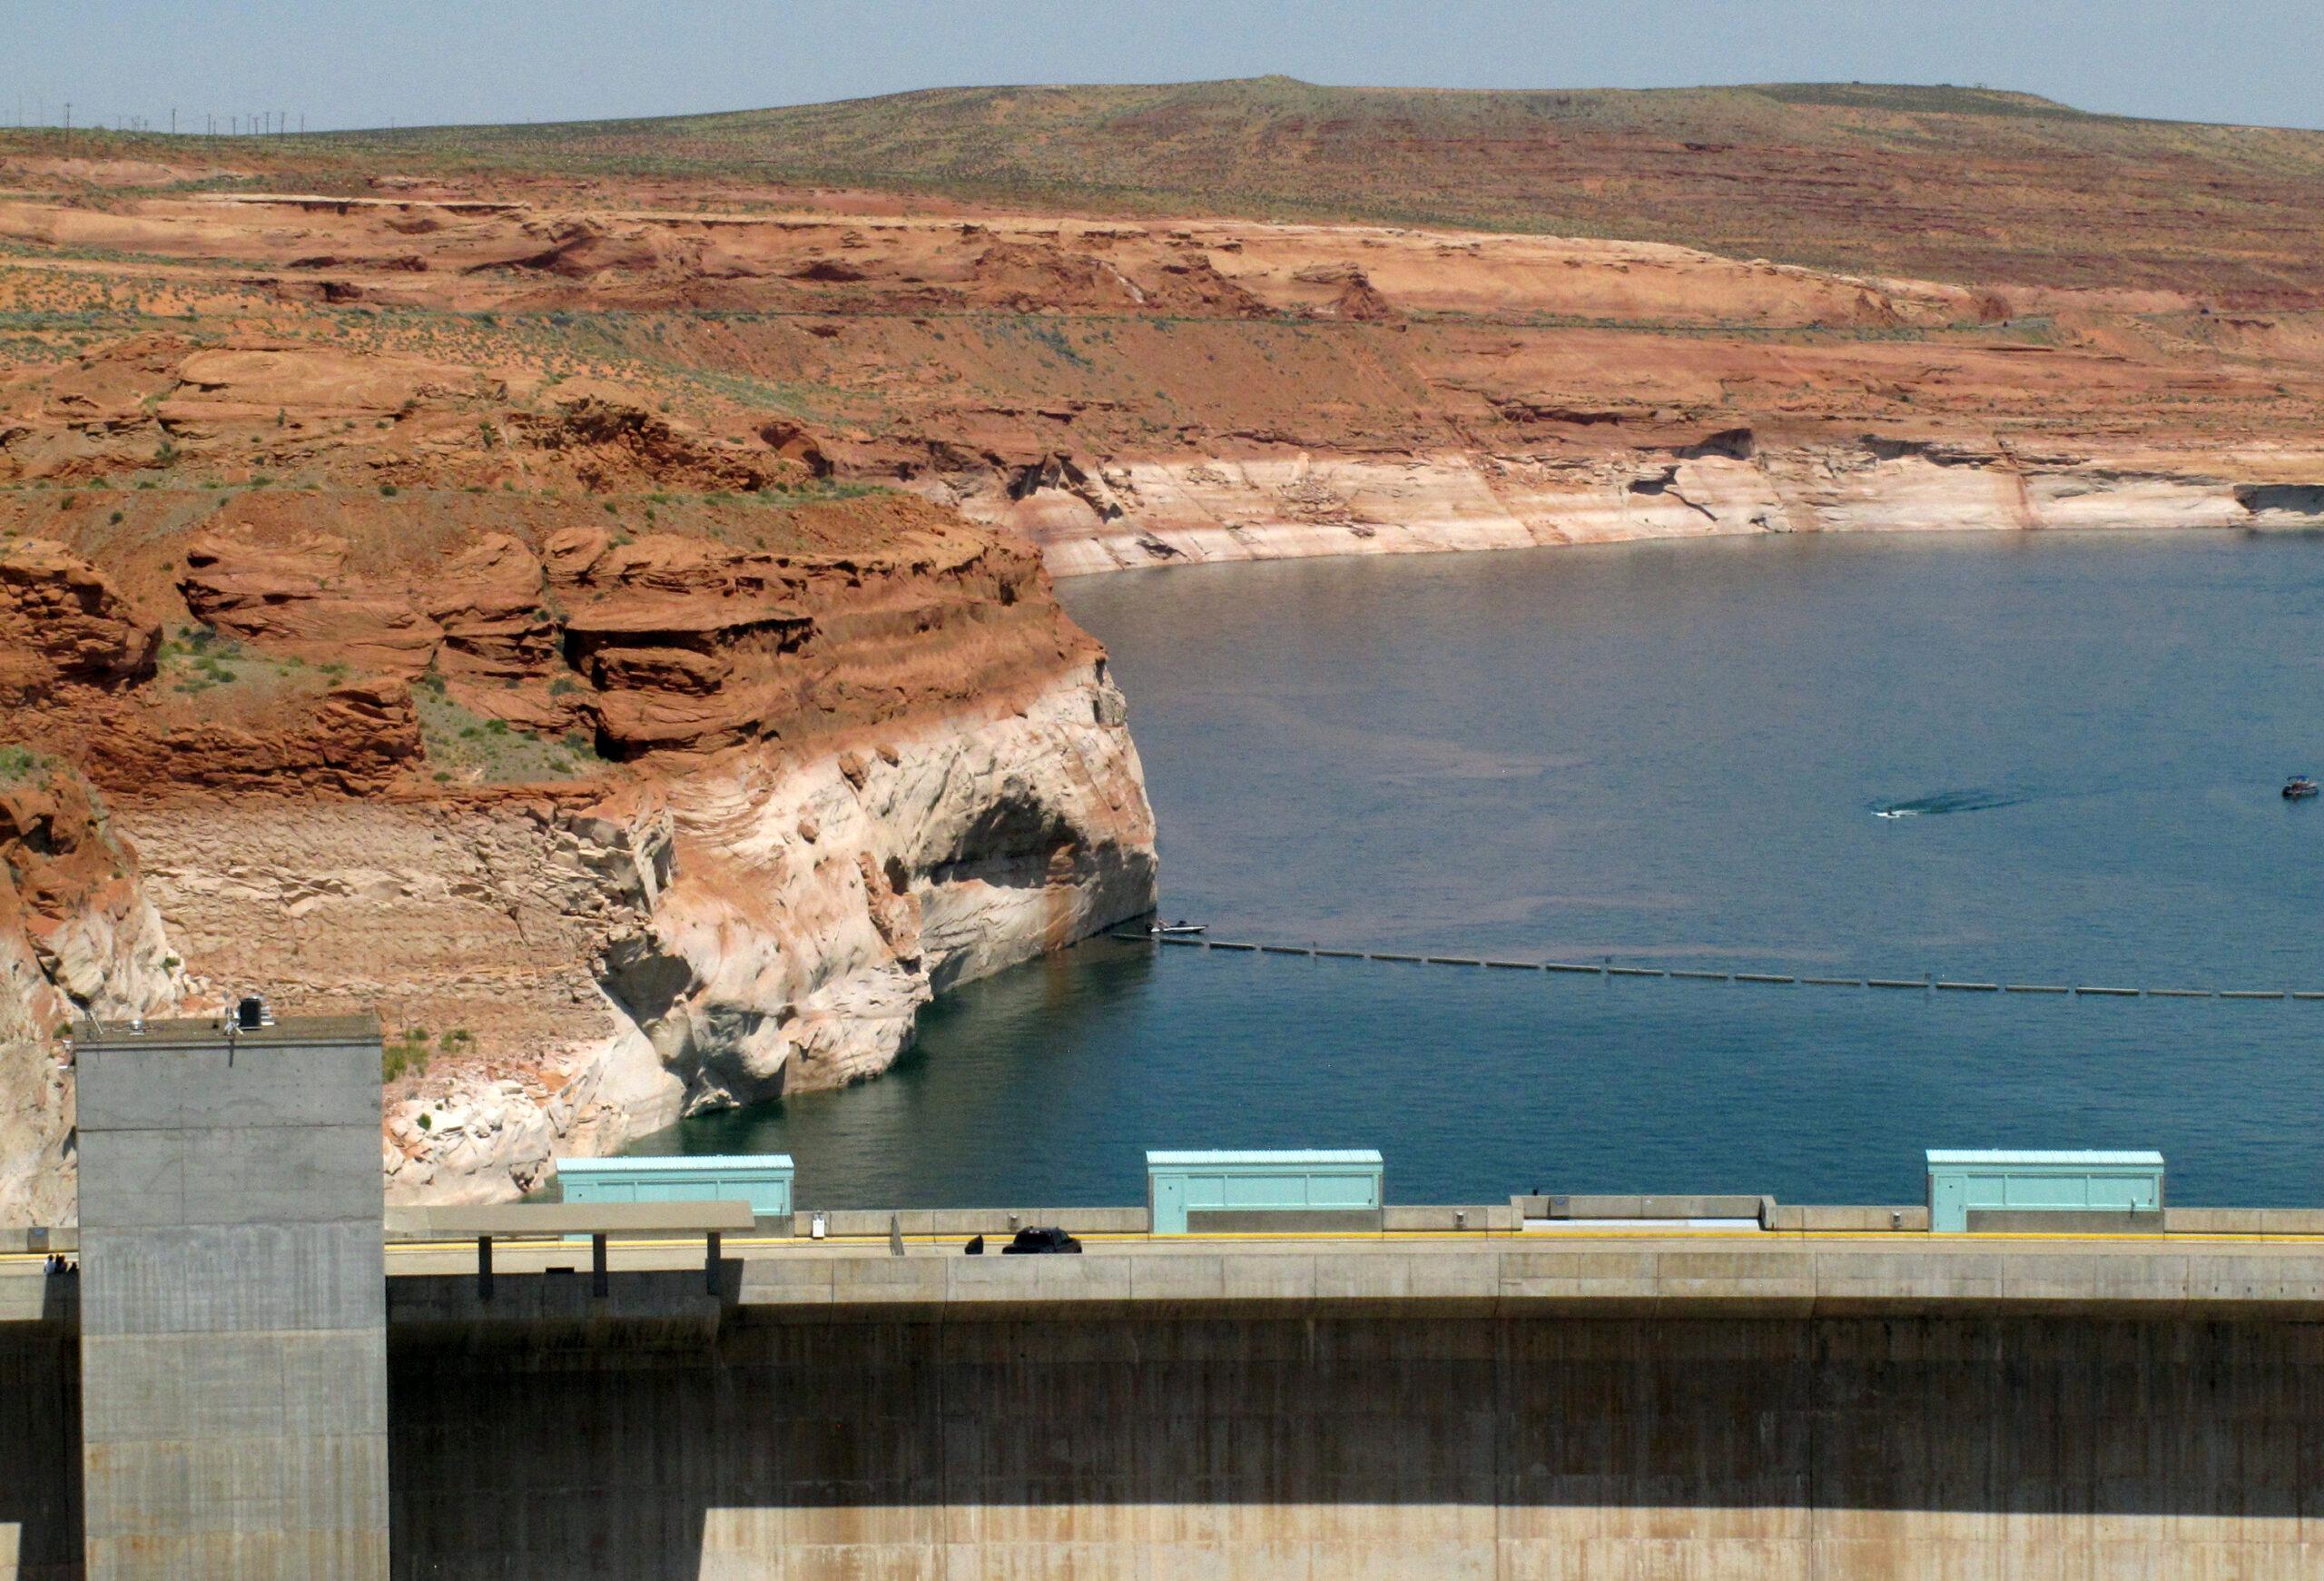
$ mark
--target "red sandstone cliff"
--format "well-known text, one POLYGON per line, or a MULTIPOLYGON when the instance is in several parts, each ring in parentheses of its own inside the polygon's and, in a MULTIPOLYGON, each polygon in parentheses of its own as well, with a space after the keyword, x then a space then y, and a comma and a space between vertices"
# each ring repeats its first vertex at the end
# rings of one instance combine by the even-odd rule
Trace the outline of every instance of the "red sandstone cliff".
POLYGON ((19 746, 0 747, 0 1221, 46 1223, 67 1221, 73 1213, 71 1035, 84 1017, 121 1018, 160 1010, 175 1002, 182 985, 181 963, 170 951, 161 919, 142 884, 137 853, 117 830, 99 797, 74 769, 42 753, 19 746))
POLYGON ((2168 281, 2149 263, 2136 289, 2068 275, 1935 281, 1842 273, 1643 242, 1369 225, 1046 217, 899 218, 880 199, 822 193, 814 212, 765 212, 784 195, 709 184, 673 212, 666 189, 497 174, 462 178, 490 201, 120 194, 100 209, 36 195, 0 204, 0 232, 58 252, 15 267, 18 300, 81 303, 91 287, 65 252, 136 254, 107 270, 197 329, 149 311, 70 363, 0 380, 0 478, 49 497, 0 490, 0 521, 60 517, 82 542, 100 505, 134 539, 154 516, 208 513, 189 476, 281 488, 319 474, 429 495, 424 513, 488 528, 499 513, 446 496, 487 490, 502 512, 537 511, 540 496, 655 497, 663 526, 694 521, 705 499, 850 480, 911 489, 1039 544, 1058 572, 1280 555, 1496 547, 1717 532, 2314 522, 2324 511, 2324 335, 2304 286, 2263 293, 2237 267, 2190 254, 2168 281), (128 499, 57 501, 56 491, 140 484, 128 499))
MULTIPOLYGON (((556 1153, 602 1150, 684 1112, 876 1074, 910 1043, 917 1011, 942 985, 1060 944, 1151 904, 1152 828, 1136 758, 1099 648, 1057 608, 1036 550, 908 495, 816 498, 812 471, 773 438, 685 440, 664 419, 585 403, 526 490, 379 486, 347 404, 438 389, 355 361, 293 375, 271 361, 269 397, 171 420, 161 489, 16 489, 0 509, 0 739, 40 747, 40 798, 0 786, 0 832, 14 827, 15 892, 0 892, 1 1192, 53 1213, 70 1114, 48 1033, 70 1013, 200 1004, 250 987, 301 1009, 376 1009, 394 1034, 383 1165, 399 1197, 500 1196, 539 1181, 556 1153), (212 489, 184 469, 278 442, 301 445, 310 469, 296 487, 212 489), (600 491, 620 466, 659 486, 643 498, 600 491), (85 774, 114 805, 109 826, 75 794, 85 774), (73 507, 84 490, 109 501, 93 520, 73 507)), ((107 478, 149 414, 244 377, 197 348, 150 339, 24 378, 9 450, 107 478)))

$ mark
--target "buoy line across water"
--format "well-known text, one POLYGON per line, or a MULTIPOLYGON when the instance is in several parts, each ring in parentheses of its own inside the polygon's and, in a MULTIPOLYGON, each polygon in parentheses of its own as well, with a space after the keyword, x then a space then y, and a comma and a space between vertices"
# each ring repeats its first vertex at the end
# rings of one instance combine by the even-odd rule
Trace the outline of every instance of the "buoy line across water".
POLYGON ((1210 939, 1206 937, 1110 932, 1104 936, 1118 941, 1255 955, 1285 956, 1410 965, 1752 985, 1922 992, 1931 993, 2043 995, 2103 999, 2203 999, 2251 1002, 2324 1001, 2324 990, 2191 988, 1971 981, 1925 976, 1916 978, 1828 976, 1797 973, 1681 969, 1619 964, 1610 960, 1597 963, 1516 960, 1447 954, 1378 951, 1210 939))

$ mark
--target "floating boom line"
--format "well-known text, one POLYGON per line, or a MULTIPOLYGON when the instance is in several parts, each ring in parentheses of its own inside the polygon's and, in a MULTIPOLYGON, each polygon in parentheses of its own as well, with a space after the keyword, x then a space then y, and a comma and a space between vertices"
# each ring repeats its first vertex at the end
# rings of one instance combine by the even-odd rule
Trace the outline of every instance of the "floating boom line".
POLYGON ((1118 941, 1245 954, 1486 971, 1513 971, 1573 975, 1780 987, 1922 992, 1930 994, 2061 996, 2085 999, 2201 999, 2244 1002, 2324 1002, 2324 989, 2151 987, 2107 984, 2021 983, 1924 977, 1830 976, 1802 973, 1683 969, 1620 964, 1610 960, 1596 963, 1521 960, 1461 954, 1364 950, 1115 931, 1105 935, 1118 941))

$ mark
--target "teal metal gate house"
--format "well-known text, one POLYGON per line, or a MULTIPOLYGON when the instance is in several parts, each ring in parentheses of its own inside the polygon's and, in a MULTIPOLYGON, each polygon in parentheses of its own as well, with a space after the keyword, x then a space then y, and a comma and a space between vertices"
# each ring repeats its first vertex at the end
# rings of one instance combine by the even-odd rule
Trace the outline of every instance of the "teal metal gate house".
POLYGON ((2164 1160, 2157 1151, 1934 1151, 1926 1152, 1930 1229, 1941 1234, 1976 1230, 2063 1230, 2102 1228, 2160 1230, 2163 1207, 2164 1160))
POLYGON ((1292 1150, 1285 1151, 1147 1151, 1149 1222, 1156 1234, 1324 1230, 1376 1231, 1382 1228, 1384 1171, 1382 1155, 1374 1150, 1292 1150))
POLYGON ((788 1155, 700 1155, 666 1157, 577 1158, 556 1161, 565 1201, 576 1202, 739 1201, 750 1203, 754 1219, 787 1221, 793 1214, 793 1160, 788 1155))

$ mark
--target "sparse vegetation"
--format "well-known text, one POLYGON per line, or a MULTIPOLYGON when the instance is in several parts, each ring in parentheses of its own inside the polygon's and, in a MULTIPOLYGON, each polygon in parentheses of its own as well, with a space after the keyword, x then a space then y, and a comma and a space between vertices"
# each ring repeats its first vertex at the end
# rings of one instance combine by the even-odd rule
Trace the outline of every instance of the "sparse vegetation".
POLYGON ((0 746, 0 785, 10 785, 45 779, 54 767, 54 760, 34 749, 19 745, 0 746))
POLYGON ((181 628, 178 634, 163 641, 158 656, 165 679, 177 693, 194 697, 213 687, 231 684, 243 677, 246 669, 241 645, 203 624, 181 628))
MULTIPOLYGON (((450 1058, 475 1052, 478 1043, 476 1035, 466 1028, 448 1029, 431 1041, 429 1030, 420 1026, 410 1026, 382 1042, 382 1079, 390 1082, 408 1075, 415 1077, 426 1073, 436 1053, 450 1058)), ((424 1112, 417 1121, 422 1130, 431 1129, 429 1119, 424 1112)))
POLYGON ((413 694, 428 758, 438 783, 499 784, 539 783, 584 777, 606 768, 606 762, 578 732, 568 733, 561 741, 551 741, 509 725, 506 720, 479 715, 452 698, 440 677, 430 673, 415 684, 413 694))
POLYGON ((382 1045, 381 1073, 383 1082, 393 1082, 404 1077, 424 1074, 429 1060, 429 1035, 426 1028, 411 1027, 404 1030, 399 1036, 385 1041, 382 1045))

